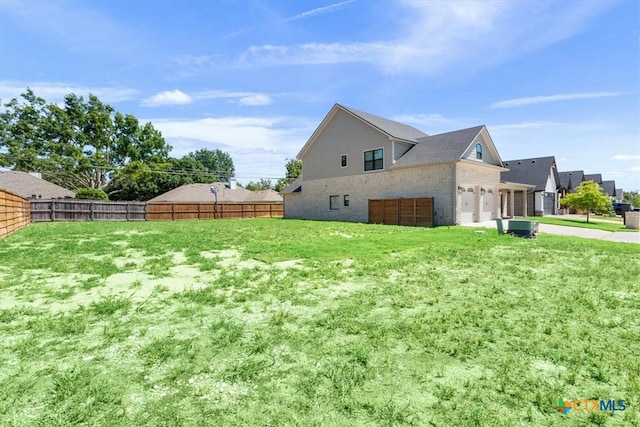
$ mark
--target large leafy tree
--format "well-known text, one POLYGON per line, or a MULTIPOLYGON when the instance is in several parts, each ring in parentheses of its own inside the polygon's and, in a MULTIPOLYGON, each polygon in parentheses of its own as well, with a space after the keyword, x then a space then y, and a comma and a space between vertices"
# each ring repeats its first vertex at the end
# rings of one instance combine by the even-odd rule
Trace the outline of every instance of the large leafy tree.
MULTIPOLYGON (((210 183, 223 180, 228 180, 228 176, 221 177, 218 173, 212 171, 193 156, 192 152, 180 159, 170 158, 165 162, 149 164, 137 161, 130 163, 120 171, 107 190, 112 200, 138 200, 145 201, 182 185, 194 183, 210 183)), ((234 167, 231 158, 227 153, 222 153, 229 158, 230 165, 227 170, 233 171, 234 167)))
POLYGON ((285 166, 286 170, 286 176, 278 180, 273 190, 280 192, 288 185, 292 182, 302 174, 302 161, 298 159, 288 159, 288 160, 285 166))
POLYGON ((611 212, 612 208, 611 202, 608 196, 604 194, 602 187, 593 181, 583 181, 576 189, 574 193, 569 194, 560 200, 560 204, 563 206, 573 207, 579 210, 586 211, 587 215, 587 222, 589 222, 589 216, 590 212, 594 212, 603 214, 611 212))
POLYGON ((632 191, 628 192, 623 192, 623 201, 631 204, 636 207, 640 207, 640 192, 636 191, 632 191))
POLYGON ((66 95, 62 106, 47 104, 45 100, 35 95, 30 88, 19 99, 15 98, 5 104, 0 117, 0 165, 22 171, 39 170, 47 180, 68 188, 107 188, 114 179, 123 175, 116 172, 123 170, 129 163, 155 164, 166 162, 171 148, 165 141, 160 132, 149 123, 141 125, 134 116, 118 113, 110 105, 102 103, 96 96, 90 94, 88 100, 73 94, 66 95))
POLYGON ((257 182, 250 181, 245 187, 248 190, 254 191, 267 190, 272 189, 273 187, 271 183, 271 180, 262 178, 264 179, 261 179, 257 182))
POLYGON ((218 149, 213 150, 205 149, 201 149, 184 156, 187 158, 195 160, 199 165, 199 169, 204 169, 205 176, 207 176, 204 181, 197 181, 199 182, 228 181, 230 177, 234 176, 235 170, 232 158, 229 154, 218 149))

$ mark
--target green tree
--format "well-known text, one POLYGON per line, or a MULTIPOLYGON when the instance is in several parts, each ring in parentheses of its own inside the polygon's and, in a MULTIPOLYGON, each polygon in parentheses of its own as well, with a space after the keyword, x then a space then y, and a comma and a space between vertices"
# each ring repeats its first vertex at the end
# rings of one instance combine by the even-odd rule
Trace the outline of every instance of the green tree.
POLYGON ((288 185, 296 179, 302 175, 302 161, 298 159, 287 159, 287 162, 285 166, 286 170, 286 174, 285 177, 278 179, 278 180, 274 188, 275 191, 280 192, 288 185))
POLYGON ((632 191, 628 192, 623 191, 623 201, 629 203, 630 203, 635 207, 640 207, 640 192, 636 191, 632 191))
POLYGON ((589 218, 590 212, 594 212, 602 214, 610 213, 612 209, 611 201, 608 196, 604 194, 602 187, 593 181, 583 181, 576 189, 574 193, 569 194, 560 200, 560 204, 563 206, 573 207, 579 210, 586 211, 587 215, 587 222, 589 222, 589 218))
POLYGON ((48 180, 70 189, 83 188, 96 188, 105 189, 118 176, 117 171, 132 162, 155 163, 166 161, 170 149, 161 134, 149 123, 141 125, 133 115, 122 115, 93 95, 86 100, 74 94, 67 95, 62 106, 47 104, 43 99, 36 96, 30 88, 21 97, 21 101, 15 98, 6 104, 0 116, 0 165, 23 171, 38 170, 48 180))
POLYGON ((235 173, 235 169, 233 161, 229 153, 217 149, 213 150, 205 149, 201 149, 187 154, 186 158, 193 159, 200 165, 197 167, 203 171, 200 173, 202 182, 217 182, 221 181, 228 182, 230 177, 233 177, 235 173))
POLYGON ((272 189, 272 185, 271 180, 265 179, 261 179, 257 182, 250 181, 245 187, 248 190, 252 191, 256 191, 272 189))

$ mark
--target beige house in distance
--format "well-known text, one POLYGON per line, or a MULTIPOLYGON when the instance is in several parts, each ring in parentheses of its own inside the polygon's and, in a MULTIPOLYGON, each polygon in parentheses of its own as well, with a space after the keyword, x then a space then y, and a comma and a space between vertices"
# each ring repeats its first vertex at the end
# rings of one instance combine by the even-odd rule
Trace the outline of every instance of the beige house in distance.
POLYGON ((460 224, 490 220, 501 216, 501 193, 531 190, 526 184, 501 182, 501 173, 507 171, 485 125, 431 136, 411 126, 340 105, 336 103, 298 154, 303 164, 303 175, 283 190, 285 218, 368 222, 368 200, 373 199, 388 199, 430 197, 434 198, 434 225, 460 224))

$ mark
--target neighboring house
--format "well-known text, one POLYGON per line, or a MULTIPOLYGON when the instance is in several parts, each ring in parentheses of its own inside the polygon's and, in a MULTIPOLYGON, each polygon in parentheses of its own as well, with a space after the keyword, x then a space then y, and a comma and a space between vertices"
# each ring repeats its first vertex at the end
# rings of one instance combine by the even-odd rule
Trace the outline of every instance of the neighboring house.
POLYGON ((574 193, 576 188, 584 181, 584 173, 581 169, 576 171, 570 171, 558 172, 559 177, 560 181, 560 187, 561 197, 569 193, 574 193))
POLYGON ((593 181, 600 185, 602 185, 602 178, 601 174, 585 174, 584 177, 584 181, 593 181))
POLYGON ((72 191, 42 179, 40 173, 29 173, 17 171, 0 171, 0 187, 10 192, 20 196, 26 199, 45 199, 74 198, 76 194, 72 191))
POLYGON ((282 203, 282 196, 278 193, 272 190, 252 191, 237 186, 233 179, 230 183, 218 182, 211 184, 200 183, 183 185, 158 196, 147 202, 202 202, 251 203, 282 203), (212 193, 212 188, 216 188, 216 194, 212 193))
POLYGON ((622 202, 624 198, 623 191, 624 190, 620 188, 616 188, 616 192, 615 201, 620 202, 622 202))
POLYGON ((504 166, 510 170, 501 173, 502 181, 525 183, 535 187, 532 193, 529 193, 527 197, 527 207, 522 205, 516 204, 515 209, 515 215, 510 216, 521 216, 525 215, 530 216, 534 215, 539 216, 558 214, 558 191, 561 186, 561 182, 557 170, 555 159, 552 155, 547 157, 510 160, 504 162, 504 166))
POLYGON ((615 180, 605 180, 607 181, 602 181, 601 185, 605 194, 611 199, 614 199, 616 196, 616 191, 615 180))
POLYGON ((494 219, 501 215, 500 192, 529 187, 525 185, 500 183, 500 175, 505 169, 486 127, 481 126, 430 136, 419 130, 404 124, 340 105, 336 103, 297 155, 303 165, 302 175, 283 190, 285 218, 369 222, 369 199, 434 198, 434 221, 436 225, 469 223, 494 219))

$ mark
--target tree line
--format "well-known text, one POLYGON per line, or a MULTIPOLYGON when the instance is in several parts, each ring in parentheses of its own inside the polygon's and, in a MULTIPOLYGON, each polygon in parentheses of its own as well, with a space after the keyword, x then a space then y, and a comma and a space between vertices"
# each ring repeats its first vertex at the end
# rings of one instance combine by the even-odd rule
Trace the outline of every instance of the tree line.
MULTIPOLYGON (((184 184, 226 181, 236 173, 231 155, 220 150, 200 149, 177 159, 169 155, 172 148, 165 140, 160 132, 150 123, 141 124, 134 115, 120 113, 91 94, 85 99, 72 93, 65 96, 62 105, 47 102, 28 88, 26 92, 4 104, 0 116, 0 167, 7 167, 19 171, 39 171, 46 180, 72 190, 85 188, 103 190, 111 200, 147 200, 184 184)), ((302 171, 299 160, 289 160, 286 166, 288 175, 278 180, 273 187, 279 192, 302 171)), ((256 183, 248 183, 254 189, 272 188, 270 180, 261 180, 256 183)))

